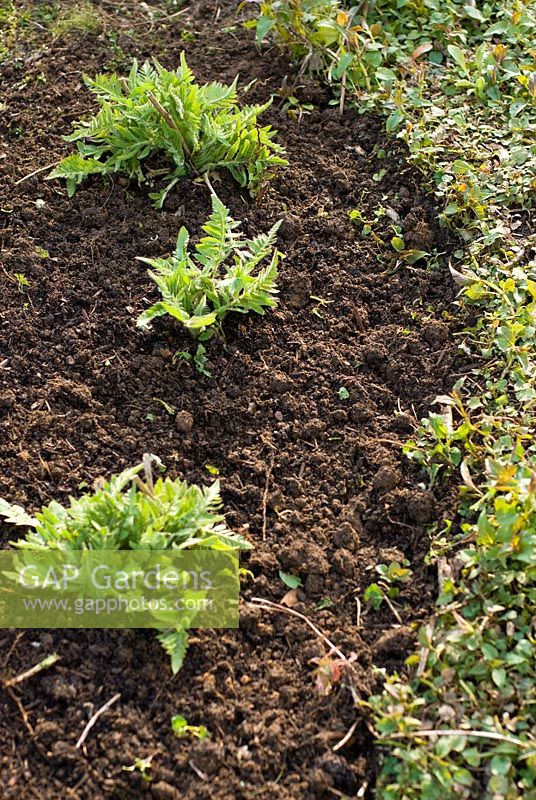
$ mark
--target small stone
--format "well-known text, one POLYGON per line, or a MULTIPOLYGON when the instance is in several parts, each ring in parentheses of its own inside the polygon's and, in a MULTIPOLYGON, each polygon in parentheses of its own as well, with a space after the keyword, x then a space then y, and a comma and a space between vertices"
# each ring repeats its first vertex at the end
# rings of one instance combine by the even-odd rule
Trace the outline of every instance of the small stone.
POLYGON ((411 519, 418 523, 424 524, 429 522, 434 518, 435 504, 434 498, 431 493, 424 491, 416 491, 407 499, 407 510, 411 519))
POLYGON ((180 800, 181 796, 182 796, 178 789, 164 781, 158 781, 158 783, 152 785, 152 793, 156 800, 180 800))
POLYGON ((415 429, 417 423, 415 418, 408 414, 404 413, 398 413, 393 419, 390 426, 392 430, 403 434, 410 433, 415 429))
POLYGON ((438 348, 445 344, 449 340, 450 332, 448 326, 444 323, 437 320, 433 320, 426 325, 423 330, 423 334, 425 339, 430 346, 434 348, 438 348))
POLYGON ((333 536, 333 544, 339 548, 345 548, 350 550, 358 544, 359 540, 358 534, 353 525, 348 521, 342 521, 333 536))
POLYGON ((349 578, 354 577, 355 571, 355 563, 352 555, 346 548, 339 548, 333 555, 331 560, 333 569, 336 573, 344 577, 349 578))
POLYGON ((182 433, 188 433, 192 430, 194 421, 192 416, 189 412, 185 411, 179 411, 176 415, 175 420, 176 426, 178 430, 182 433))
POLYGON ((321 435, 325 428, 325 425, 323 421, 317 418, 309 420, 304 426, 303 424, 302 433, 303 437, 307 440, 312 440, 316 438, 321 435))
POLYGON ((16 400, 16 396, 13 390, 8 389, 0 392, 0 408, 12 408, 15 404, 16 400))
POLYGON ((415 639, 415 633, 408 626, 403 626, 397 628, 391 629, 383 633, 376 642, 373 647, 374 656, 385 658, 404 654, 410 651, 415 639))
POLYGON ((399 549, 395 547, 389 547, 385 548, 381 548, 379 551, 379 562, 388 564, 392 562, 397 562, 400 564, 404 561, 405 557, 404 552, 399 549))
POLYGON ((294 384, 291 378, 283 372, 275 372, 271 378, 269 388, 274 395, 283 393, 292 390, 294 384))
POLYGON ((379 469, 373 479, 372 485, 375 490, 384 491, 389 491, 395 488, 398 484, 400 480, 400 476, 397 470, 391 466, 385 465, 379 469))

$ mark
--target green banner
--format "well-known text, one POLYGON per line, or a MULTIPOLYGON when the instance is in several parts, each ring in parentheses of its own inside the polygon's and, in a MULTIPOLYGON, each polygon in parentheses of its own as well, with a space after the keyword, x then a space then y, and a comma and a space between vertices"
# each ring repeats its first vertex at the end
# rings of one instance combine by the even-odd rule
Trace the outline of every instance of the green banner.
POLYGON ((30 550, 0 550, 0 628, 234 628, 238 627, 239 579, 238 551, 190 550, 151 551, 147 550, 98 551, 83 550, 63 551, 47 549, 42 551, 30 550))

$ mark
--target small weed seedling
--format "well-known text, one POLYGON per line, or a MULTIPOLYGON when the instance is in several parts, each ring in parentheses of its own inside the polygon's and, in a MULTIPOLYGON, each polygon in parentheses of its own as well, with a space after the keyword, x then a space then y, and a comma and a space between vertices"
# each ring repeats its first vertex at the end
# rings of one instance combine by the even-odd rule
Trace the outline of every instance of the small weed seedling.
POLYGON ((175 71, 168 71, 156 61, 139 66, 135 60, 127 78, 99 73, 94 80, 86 77, 86 84, 96 96, 101 108, 92 120, 75 123, 75 131, 64 139, 76 143, 78 152, 63 159, 48 177, 66 179, 69 197, 73 195, 78 185, 89 175, 122 173, 143 183, 160 176, 167 182, 163 190, 149 194, 157 208, 161 208, 170 189, 184 176, 201 175, 220 168, 228 169, 241 186, 247 186, 254 195, 263 183, 271 177, 271 168, 288 164, 282 157, 283 148, 272 141, 275 134, 269 126, 259 127, 256 119, 270 104, 239 107, 237 100, 236 79, 229 87, 217 82, 199 86, 181 53, 180 67, 175 71), (145 167, 145 160, 159 158, 163 168, 153 171, 145 167))
POLYGON ((180 351, 176 353, 174 359, 180 359, 189 362, 193 362, 197 371, 207 377, 211 378, 211 373, 207 368, 208 359, 206 355, 206 348, 199 342, 195 354, 193 355, 187 351, 180 351))
POLYGON ((132 764, 123 766, 121 770, 128 772, 138 771, 144 781, 149 782, 153 781, 153 776, 149 773, 152 769, 152 761, 155 755, 151 755, 146 758, 137 757, 132 764))
POLYGON ((300 577, 292 574, 287 573, 281 570, 279 572, 279 576, 282 581, 285 585, 291 589, 296 589, 303 586, 303 583, 300 577))
MULTIPOLYGON (((24 538, 12 543, 18 549, 41 551, 46 549, 71 550, 123 550, 246 549, 250 546, 242 537, 228 529, 219 510, 221 504, 218 481, 207 487, 189 485, 186 481, 159 478, 153 482, 151 467, 153 461, 162 464, 155 456, 146 456, 142 463, 115 476, 91 493, 84 494, 78 499, 71 497, 69 506, 65 507, 53 500, 32 518, 20 506, 13 506, 0 498, 0 513, 9 523, 26 527, 30 529, 24 538), (141 481, 139 473, 145 470, 145 482, 141 481)), ((183 662, 187 647, 187 630, 166 630, 157 636, 170 657, 173 674, 177 673, 183 662)))
POLYGON ((197 726, 189 724, 184 716, 180 715, 174 715, 171 720, 171 726, 174 733, 180 738, 184 737, 188 735, 201 740, 201 741, 210 737, 210 733, 204 725, 197 726))
MULTIPOLYGON (((168 258, 140 259, 154 268, 149 274, 160 290, 162 298, 138 318, 138 327, 147 327, 154 318, 167 314, 171 315, 187 328, 194 338, 203 341, 210 339, 219 328, 222 321, 229 312, 246 313, 252 311, 263 315, 266 308, 275 308, 277 265, 282 255, 275 247, 276 234, 280 223, 276 223, 267 234, 262 234, 248 241, 236 230, 240 224, 230 217, 228 210, 214 194, 212 200, 213 213, 202 229, 206 235, 196 244, 193 255, 188 252, 189 234, 185 227, 180 230, 174 254, 168 258), (254 274, 257 267, 266 258, 270 262, 254 274)), ((197 370, 206 373, 204 348, 195 355, 197 370)))
POLYGON ((393 560, 389 565, 383 564, 376 565, 376 571, 380 576, 380 580, 376 583, 372 583, 366 590, 364 594, 364 600, 368 603, 377 611, 385 601, 392 608, 392 600, 396 599, 400 593, 400 584, 408 582, 412 575, 412 571, 409 567, 409 563, 405 558, 401 565, 393 560))
POLYGON ((28 279, 24 273, 14 273, 13 276, 17 282, 19 291, 24 292, 25 287, 29 287, 30 284, 28 279))

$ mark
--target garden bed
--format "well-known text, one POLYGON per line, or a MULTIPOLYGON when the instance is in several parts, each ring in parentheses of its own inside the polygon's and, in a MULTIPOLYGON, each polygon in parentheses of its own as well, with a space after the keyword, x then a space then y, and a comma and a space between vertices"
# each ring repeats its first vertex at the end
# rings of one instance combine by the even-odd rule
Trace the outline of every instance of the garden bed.
MULTIPOLYGON (((298 99, 317 107, 299 120, 289 118, 279 97, 265 115, 286 148, 290 167, 279 172, 257 205, 225 175, 213 184, 220 197, 250 235, 283 218, 277 246, 287 255, 281 267, 279 307, 265 316, 230 318, 225 325, 226 339, 212 340, 208 349, 211 379, 173 356, 188 345, 188 336, 172 323, 158 320, 149 335, 136 328, 135 318, 154 298, 154 287, 136 256, 154 257, 172 251, 181 224, 196 234, 211 209, 206 185, 184 180, 173 189, 163 211, 154 211, 142 187, 92 178, 69 200, 59 182, 44 182, 45 172, 20 180, 70 151, 61 138, 74 120, 94 109, 81 76, 113 68, 125 73, 132 58, 154 57, 174 69, 183 49, 198 80, 253 81, 247 101, 263 102, 279 90, 291 67, 275 52, 261 60, 251 35, 237 24, 234 4, 193 3, 181 16, 151 13, 166 4, 101 2, 103 29, 98 33, 70 31, 55 37, 36 3, 12 58, 0 67, 2 115, 0 256, 4 272, 0 349, 1 496, 33 509, 134 463, 147 451, 158 454, 172 475, 207 484, 218 468, 228 526, 244 534, 255 547, 242 561, 255 578, 244 578, 240 631, 195 631, 183 670, 173 679, 165 655, 151 631, 6 631, 0 634, 2 677, 20 674, 52 651, 61 656, 58 666, 22 684, 16 695, 1 694, 1 798, 127 798, 145 791, 157 798, 326 798, 353 794, 374 780, 373 742, 363 717, 345 747, 332 752, 359 715, 344 686, 322 698, 315 688, 312 659, 325 653, 322 643, 301 621, 248 606, 251 595, 279 602, 287 592, 279 570, 302 577, 298 606, 347 656, 355 652, 358 687, 364 699, 380 685, 375 667, 401 668, 414 640, 414 624, 426 620, 436 592, 434 570, 425 567, 426 526, 439 518, 452 499, 444 486, 434 498, 403 459, 400 448, 434 398, 451 387, 455 347, 443 315, 455 293, 446 273, 380 262, 373 239, 363 239, 347 215, 353 207, 383 203, 397 213, 406 234, 420 235, 441 252, 450 248, 401 146, 385 140, 383 121, 349 112, 341 118, 321 88, 304 78, 298 99), (376 564, 409 557, 415 575, 400 597, 401 626, 388 608, 358 616, 356 602, 373 578, 376 564), (194 744, 176 739, 168 721, 177 713, 211 730, 212 738, 194 744), (101 718, 81 750, 74 746, 91 714, 118 692, 121 699, 101 718), (151 783, 121 768, 153 754, 151 783), (318 611, 315 606, 328 598, 333 605, 318 611)), ((3 525, 4 545, 17 534, 3 525)))

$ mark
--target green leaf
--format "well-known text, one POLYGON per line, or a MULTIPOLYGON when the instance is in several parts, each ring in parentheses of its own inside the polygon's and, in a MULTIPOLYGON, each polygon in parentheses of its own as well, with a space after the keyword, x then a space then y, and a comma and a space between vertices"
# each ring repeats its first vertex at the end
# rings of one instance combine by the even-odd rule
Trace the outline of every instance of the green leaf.
POLYGON ((157 637, 163 647, 170 657, 171 661, 171 667, 173 675, 177 674, 180 670, 183 664, 188 644, 188 635, 187 631, 181 630, 175 631, 166 631, 157 635, 157 637))
POLYGON ((491 759, 489 763, 489 767, 490 771, 493 775, 499 775, 503 776, 507 775, 510 770, 512 766, 512 760, 506 756, 498 755, 494 755, 491 759))
POLYGON ((468 5, 464 5, 463 9, 466 14, 472 18, 480 22, 485 22, 485 18, 480 10, 474 6, 468 5))
POLYGON ((467 74, 467 66, 465 56, 461 48, 456 45, 450 44, 447 47, 447 51, 451 57, 462 70, 467 74))
POLYGON ((506 685, 507 674, 505 668, 496 668, 492 670, 491 676, 493 681, 498 688, 501 689, 506 685))
POLYGON ((405 120, 406 116, 402 110, 394 110, 388 117, 386 121, 386 129, 388 133, 392 133, 399 127, 401 123, 405 120))
POLYGON ((372 605, 375 610, 379 609, 385 599, 385 595, 384 591, 380 588, 378 584, 372 583, 365 591, 364 596, 364 600, 372 605))
POLYGON ((285 572, 280 570, 278 575, 285 585, 292 589, 295 589, 303 585, 302 581, 299 577, 285 572))
POLYGON ((210 734, 207 728, 203 725, 198 726, 190 725, 184 716, 180 715, 176 715, 171 718, 171 726, 174 733, 180 738, 188 734, 192 735, 200 740, 203 740, 210 737, 210 734))
POLYGON ((345 53, 339 58, 338 62, 333 70, 332 75, 338 81, 351 65, 354 60, 354 53, 345 53))
POLYGON ((276 24, 276 20, 265 16, 261 16, 257 21, 256 26, 256 41, 257 45, 261 45, 264 40, 269 34, 276 24))
POLYGON ((39 521, 27 513, 23 507, 8 502, 4 499, 0 497, 0 516, 4 517, 9 524, 18 526, 31 527, 36 527, 39 521))
POLYGON ((137 326, 141 328, 148 328, 153 319, 164 315, 168 313, 165 304, 161 302, 158 302, 142 313, 137 320, 137 326))

